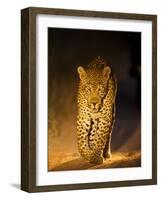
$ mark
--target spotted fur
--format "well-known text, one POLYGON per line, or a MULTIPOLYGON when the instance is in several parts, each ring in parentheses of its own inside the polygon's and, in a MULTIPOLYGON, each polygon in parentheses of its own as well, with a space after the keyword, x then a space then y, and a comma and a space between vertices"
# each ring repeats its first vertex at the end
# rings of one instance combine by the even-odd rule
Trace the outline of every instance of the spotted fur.
POLYGON ((78 98, 77 96, 78 104, 77 132, 78 149, 81 156, 89 162, 98 164, 102 163, 104 158, 111 158, 111 152, 110 148, 111 142, 111 136, 114 122, 115 118, 115 102, 117 87, 116 79, 111 69, 103 59, 98 57, 93 61, 85 68, 79 66, 77 70, 80 78, 78 92, 78 98))

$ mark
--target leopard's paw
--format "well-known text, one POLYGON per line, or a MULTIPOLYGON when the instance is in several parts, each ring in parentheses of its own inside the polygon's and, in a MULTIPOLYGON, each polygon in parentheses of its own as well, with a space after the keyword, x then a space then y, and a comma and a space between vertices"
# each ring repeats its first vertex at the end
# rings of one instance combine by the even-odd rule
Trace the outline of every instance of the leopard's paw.
POLYGON ((97 157, 90 159, 90 163, 97 164, 102 164, 104 160, 102 156, 98 157, 97 157))

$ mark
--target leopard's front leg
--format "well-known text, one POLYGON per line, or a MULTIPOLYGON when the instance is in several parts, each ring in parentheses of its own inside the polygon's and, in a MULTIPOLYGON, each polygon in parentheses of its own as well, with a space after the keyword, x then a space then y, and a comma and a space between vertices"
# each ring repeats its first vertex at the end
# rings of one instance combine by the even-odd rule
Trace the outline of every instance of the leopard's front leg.
POLYGON ((77 123, 77 130, 78 136, 77 134, 78 140, 78 149, 80 154, 84 159, 89 161, 89 162, 97 164, 101 164, 103 161, 103 157, 102 155, 101 157, 99 152, 92 149, 89 144, 89 135, 92 128, 91 120, 89 118, 85 120, 82 122, 81 118, 80 119, 77 123))

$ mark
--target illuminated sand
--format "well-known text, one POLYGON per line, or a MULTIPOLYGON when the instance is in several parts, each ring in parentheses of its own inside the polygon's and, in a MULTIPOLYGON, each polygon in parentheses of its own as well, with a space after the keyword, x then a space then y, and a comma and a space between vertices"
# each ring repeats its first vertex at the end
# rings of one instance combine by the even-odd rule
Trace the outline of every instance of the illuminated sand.
POLYGON ((118 147, 117 149, 113 150, 112 155, 113 156, 109 159, 104 160, 103 164, 98 165, 92 164, 81 158, 77 150, 77 146, 76 137, 73 138, 71 135, 65 136, 67 137, 61 136, 55 137, 55 139, 50 137, 49 141, 48 158, 48 169, 49 171, 70 170, 97 169, 114 168, 135 167, 140 167, 141 165, 141 159, 140 144, 139 140, 140 136, 140 128, 138 127, 129 138, 126 138, 126 142, 118 147), (133 146, 134 143, 136 148, 134 148, 133 146))
POLYGON ((99 165, 91 164, 84 160, 77 154, 73 154, 69 153, 65 154, 59 152, 53 159, 49 161, 49 171, 65 170, 72 170, 91 169, 98 169, 113 168, 117 168, 122 167, 120 168, 127 167, 139 167, 141 164, 141 156, 140 152, 137 151, 129 153, 127 152, 118 153, 114 153, 112 154, 112 158, 104 160, 104 163, 99 165), (64 156, 64 157, 62 156, 63 154, 64 156))

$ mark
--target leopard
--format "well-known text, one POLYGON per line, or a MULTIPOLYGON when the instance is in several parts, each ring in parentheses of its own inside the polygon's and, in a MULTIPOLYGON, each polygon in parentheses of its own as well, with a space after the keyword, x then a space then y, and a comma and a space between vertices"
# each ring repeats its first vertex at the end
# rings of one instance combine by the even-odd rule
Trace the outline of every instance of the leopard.
POLYGON ((101 56, 97 56, 94 60, 84 67, 82 66, 78 66, 77 69, 79 80, 78 84, 77 97, 77 141, 78 151, 81 157, 90 163, 97 164, 101 164, 107 159, 111 159, 111 138, 114 124, 115 120, 116 106, 117 80, 111 66, 101 56))

